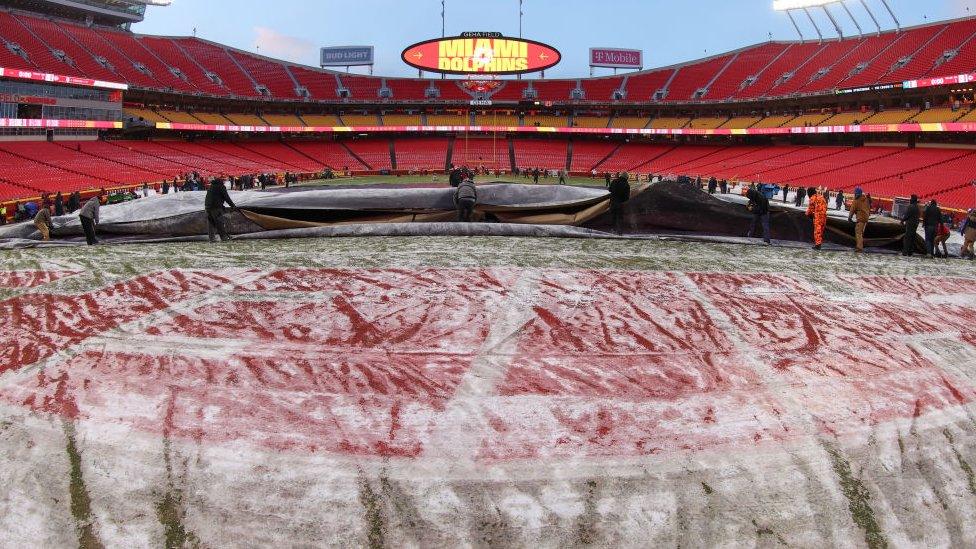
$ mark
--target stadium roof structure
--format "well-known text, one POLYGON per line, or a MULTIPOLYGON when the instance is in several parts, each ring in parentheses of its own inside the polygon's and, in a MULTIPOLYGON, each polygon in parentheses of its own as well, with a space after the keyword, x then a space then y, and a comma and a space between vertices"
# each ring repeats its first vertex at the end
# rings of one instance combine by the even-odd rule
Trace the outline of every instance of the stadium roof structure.
POLYGON ((0 5, 62 17, 69 19, 86 21, 113 26, 125 25, 126 26, 143 21, 147 6, 168 6, 172 0, 0 0, 0 5))

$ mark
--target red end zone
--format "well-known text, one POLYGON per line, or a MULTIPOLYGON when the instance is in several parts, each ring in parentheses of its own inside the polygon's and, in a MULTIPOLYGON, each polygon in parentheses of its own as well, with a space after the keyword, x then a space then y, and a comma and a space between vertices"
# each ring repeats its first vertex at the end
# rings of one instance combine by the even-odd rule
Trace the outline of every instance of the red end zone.
MULTIPOLYGON (((831 299, 801 280, 777 275, 681 274, 644 272, 489 269, 344 270, 252 272, 254 281, 238 285, 239 273, 166 272, 138 278, 81 296, 28 295, 0 302, 0 369, 5 372, 0 398, 11 404, 215 444, 247 444, 279 450, 372 456, 437 457, 448 451, 487 461, 527 458, 590 456, 628 457, 793 439, 816 432, 843 434, 883 422, 973 401, 974 387, 938 367, 909 340, 929 335, 975 342, 976 305, 918 304, 916 279, 838 277, 837 283, 859 289, 854 295, 882 297, 860 302, 831 299), (43 370, 29 368, 47 358, 43 370)), ((941 286, 948 292, 973 292, 963 282, 941 286)))

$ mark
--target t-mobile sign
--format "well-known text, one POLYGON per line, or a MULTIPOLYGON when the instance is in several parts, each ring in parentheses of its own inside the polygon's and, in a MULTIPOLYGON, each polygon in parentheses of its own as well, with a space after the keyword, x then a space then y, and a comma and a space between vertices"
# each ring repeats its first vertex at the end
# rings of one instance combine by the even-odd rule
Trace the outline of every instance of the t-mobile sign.
POLYGON ((590 67, 620 68, 643 68, 643 54, 642 50, 638 50, 611 48, 590 48, 590 67))

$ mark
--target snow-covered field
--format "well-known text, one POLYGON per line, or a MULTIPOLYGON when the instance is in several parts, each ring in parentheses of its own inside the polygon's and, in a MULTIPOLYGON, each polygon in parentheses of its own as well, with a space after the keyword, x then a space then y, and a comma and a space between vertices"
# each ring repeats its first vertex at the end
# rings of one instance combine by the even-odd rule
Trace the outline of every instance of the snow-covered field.
POLYGON ((976 546, 976 268, 973 263, 734 245, 647 241, 469 238, 352 238, 26 250, 0 254, 0 546, 543 546, 976 546))

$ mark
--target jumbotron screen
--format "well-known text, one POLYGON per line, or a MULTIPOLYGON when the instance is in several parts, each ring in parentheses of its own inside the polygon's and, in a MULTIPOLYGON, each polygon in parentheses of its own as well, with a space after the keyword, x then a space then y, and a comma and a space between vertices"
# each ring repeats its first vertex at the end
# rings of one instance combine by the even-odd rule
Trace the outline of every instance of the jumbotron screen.
POLYGON ((405 49, 402 54, 403 61, 413 67, 423 71, 446 74, 519 74, 543 71, 558 64, 562 58, 560 52, 551 46, 535 41, 518 38, 505 37, 498 33, 465 33, 461 37, 439 38, 417 43, 405 49))

